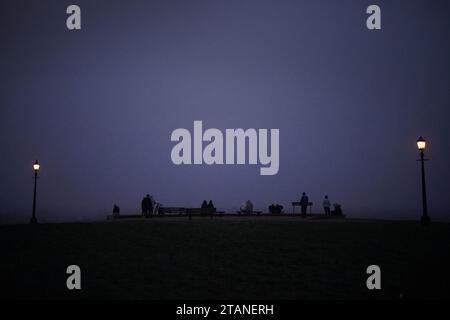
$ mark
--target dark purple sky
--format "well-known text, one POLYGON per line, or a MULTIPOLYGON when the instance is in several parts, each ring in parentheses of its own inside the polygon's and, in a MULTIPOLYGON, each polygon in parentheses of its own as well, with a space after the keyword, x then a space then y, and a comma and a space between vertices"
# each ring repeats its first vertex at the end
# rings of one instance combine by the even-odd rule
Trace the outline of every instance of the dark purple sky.
POLYGON ((429 140, 427 171, 430 214, 432 219, 449 220, 450 160, 450 35, 450 6, 448 1, 278 1, 219 0, 191 1, 15 1, 1 1, 0 120, 0 221, 28 222, 32 200, 32 162, 38 158, 42 165, 38 191, 38 218, 42 221, 54 221, 103 218, 115 202, 126 212, 138 212, 142 195, 149 193, 167 206, 199 206, 203 199, 213 199, 218 209, 235 211, 246 199, 252 199, 256 208, 265 210, 270 203, 279 202, 291 212, 290 202, 298 199, 302 191, 307 191, 317 210, 324 194, 343 205, 344 211, 353 217, 418 218, 421 212, 419 164, 415 141, 420 134, 429 140), (202 120, 205 128, 280 128, 280 172, 274 176, 259 176, 259 166, 175 166, 170 160, 170 133, 177 128, 192 128, 194 120, 202 120), (377 3, 382 9, 382 31, 368 31, 365 25, 366 7, 377 3), (82 11, 82 31, 66 30, 66 6, 79 4, 82 11))

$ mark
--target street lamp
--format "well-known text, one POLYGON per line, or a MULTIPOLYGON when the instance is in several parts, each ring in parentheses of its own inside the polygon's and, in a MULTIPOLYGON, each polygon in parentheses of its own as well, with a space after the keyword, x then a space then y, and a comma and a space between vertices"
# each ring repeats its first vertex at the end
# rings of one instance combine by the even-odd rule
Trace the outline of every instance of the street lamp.
POLYGON ((36 192, 37 186, 38 172, 40 168, 40 165, 37 160, 36 160, 34 164, 33 163, 34 179, 34 186, 33 205, 33 209, 32 216, 30 220, 31 225, 32 224, 36 224, 37 223, 36 214, 36 192))
POLYGON ((420 136, 417 141, 417 147, 420 153, 420 159, 416 160, 421 162, 421 166, 422 186, 422 195, 423 209, 423 213, 421 219, 421 225, 426 226, 430 223, 430 219, 428 215, 427 200, 426 189, 425 176, 425 172, 424 161, 425 161, 429 160, 424 158, 424 153, 426 146, 426 140, 421 136, 420 136))

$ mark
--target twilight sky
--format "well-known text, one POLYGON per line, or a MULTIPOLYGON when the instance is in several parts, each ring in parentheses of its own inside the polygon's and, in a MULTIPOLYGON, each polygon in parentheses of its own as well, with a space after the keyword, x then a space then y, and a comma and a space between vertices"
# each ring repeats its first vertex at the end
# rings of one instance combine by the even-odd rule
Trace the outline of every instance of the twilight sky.
POLYGON ((38 186, 38 220, 43 221, 66 221, 104 218, 116 202, 124 213, 138 212, 142 196, 148 193, 167 206, 199 206, 204 199, 212 199, 220 210, 235 211, 246 199, 251 199, 257 209, 266 211, 269 204, 280 203, 291 213, 290 202, 298 200, 302 191, 307 191, 318 212, 324 194, 328 194, 332 202, 339 202, 351 217, 407 218, 416 220, 421 214, 420 172, 415 141, 421 134, 429 141, 427 171, 430 216, 435 220, 449 220, 450 160, 450 3, 446 1, 273 0, 105 1, 5 1, 0 3, 0 84, 0 222, 28 222, 31 212, 33 180, 31 166, 36 158, 42 164, 38 186), (193 120, 202 120, 204 128, 253 128, 280 128, 280 170, 276 176, 259 176, 259 165, 179 166, 172 165, 170 134, 177 128, 193 129, 193 120), (66 6, 77 3, 82 9, 82 31, 69 31, 66 27, 66 6), (372 4, 380 5, 382 12, 382 31, 369 31, 366 27, 366 7, 372 4))

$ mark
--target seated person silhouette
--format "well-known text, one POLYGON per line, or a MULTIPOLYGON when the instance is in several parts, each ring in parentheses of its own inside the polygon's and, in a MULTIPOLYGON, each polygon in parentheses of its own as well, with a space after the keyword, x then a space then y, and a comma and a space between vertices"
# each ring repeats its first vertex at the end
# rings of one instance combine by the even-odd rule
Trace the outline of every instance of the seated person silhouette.
POLYGON ((202 203, 200 211, 201 214, 206 214, 208 211, 208 204, 206 200, 205 199, 202 203))
POLYGON ((333 206, 334 206, 334 210, 333 214, 338 216, 342 216, 343 214, 342 208, 340 204, 336 203, 334 203, 333 206))
POLYGON ((120 214, 120 207, 119 207, 115 204, 114 204, 112 212, 113 214, 113 216, 119 216, 120 214))
POLYGON ((251 214, 253 213, 253 202, 252 204, 251 200, 247 200, 246 202, 242 204, 240 209, 240 213, 251 214))
POLYGON ((213 200, 210 200, 207 205, 208 210, 210 213, 214 213, 216 210, 212 201, 213 200))
POLYGON ((283 206, 278 204, 271 204, 269 207, 269 213, 274 214, 281 214, 282 212, 283 206))

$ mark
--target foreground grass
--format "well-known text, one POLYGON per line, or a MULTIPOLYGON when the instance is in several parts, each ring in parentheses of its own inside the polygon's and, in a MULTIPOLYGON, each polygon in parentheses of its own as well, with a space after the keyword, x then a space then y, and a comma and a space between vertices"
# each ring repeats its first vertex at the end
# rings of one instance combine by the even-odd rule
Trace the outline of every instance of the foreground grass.
POLYGON ((184 220, 156 219, 149 221, 128 221, 101 223, 0 226, 0 246, 2 257, 0 266, 1 298, 82 298, 145 299, 283 299, 409 298, 448 298, 450 285, 450 224, 435 223, 426 229, 414 222, 360 222, 356 221, 334 222, 330 221, 306 222, 296 219, 237 219, 222 218, 213 220, 205 219, 184 220), (382 272, 382 290, 375 292, 366 289, 366 267, 372 264, 380 265, 382 272), (73 263, 82 268, 82 291, 66 290, 66 267, 73 263))

